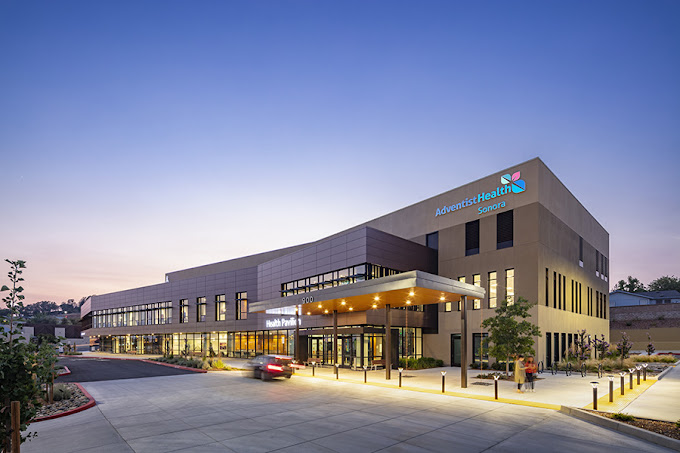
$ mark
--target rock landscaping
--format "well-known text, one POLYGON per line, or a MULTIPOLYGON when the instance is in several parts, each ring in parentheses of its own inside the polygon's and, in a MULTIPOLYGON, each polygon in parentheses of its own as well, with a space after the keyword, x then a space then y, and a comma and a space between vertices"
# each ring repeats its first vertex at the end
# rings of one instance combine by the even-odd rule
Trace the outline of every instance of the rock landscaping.
POLYGON ((90 399, 85 395, 77 385, 73 383, 67 384, 59 384, 55 385, 55 402, 52 404, 48 404, 44 403, 43 406, 38 409, 35 419, 40 419, 45 417, 49 417, 63 413, 71 410, 76 409, 89 403, 90 399), (57 402, 57 398, 63 398, 57 402))

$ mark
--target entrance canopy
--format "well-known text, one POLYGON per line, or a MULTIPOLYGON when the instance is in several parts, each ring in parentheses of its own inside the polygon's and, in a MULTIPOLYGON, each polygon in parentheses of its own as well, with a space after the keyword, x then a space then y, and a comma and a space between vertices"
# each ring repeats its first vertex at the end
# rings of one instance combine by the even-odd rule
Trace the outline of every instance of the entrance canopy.
POLYGON ((484 299, 486 289, 444 277, 415 270, 398 274, 320 290, 263 301, 249 303, 249 312, 262 312, 280 310, 288 312, 294 311, 295 306, 302 306, 301 315, 323 315, 336 311, 340 313, 384 308, 387 303, 393 308, 414 305, 423 305, 446 302, 458 302, 463 295, 475 299, 484 299))

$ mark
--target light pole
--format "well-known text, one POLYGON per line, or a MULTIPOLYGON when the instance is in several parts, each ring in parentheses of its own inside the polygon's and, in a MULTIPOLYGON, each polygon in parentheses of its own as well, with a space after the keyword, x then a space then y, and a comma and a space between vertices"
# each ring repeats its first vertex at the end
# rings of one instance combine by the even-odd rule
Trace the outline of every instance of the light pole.
POLYGON ((445 377, 447 373, 446 371, 441 371, 442 379, 442 393, 445 393, 445 377))
POLYGON ((613 386, 614 376, 612 375, 608 375, 609 385, 609 401, 610 403, 613 402, 613 386))
POLYGON ((591 384, 593 388, 593 409, 596 410, 597 410, 597 387, 599 383, 596 381, 592 381, 591 384))

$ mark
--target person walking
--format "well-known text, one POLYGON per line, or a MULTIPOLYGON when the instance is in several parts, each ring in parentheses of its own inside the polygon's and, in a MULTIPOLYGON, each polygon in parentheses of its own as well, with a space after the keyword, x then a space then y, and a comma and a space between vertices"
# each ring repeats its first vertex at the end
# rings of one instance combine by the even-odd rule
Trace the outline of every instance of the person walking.
POLYGON ((535 378, 537 371, 537 366, 532 356, 528 356, 525 366, 526 381, 526 389, 531 392, 535 392, 534 383, 535 378))
POLYGON ((515 362, 514 371, 514 379, 517 384, 517 393, 524 393, 522 387, 525 381, 525 372, 524 359, 522 355, 518 355, 515 362))

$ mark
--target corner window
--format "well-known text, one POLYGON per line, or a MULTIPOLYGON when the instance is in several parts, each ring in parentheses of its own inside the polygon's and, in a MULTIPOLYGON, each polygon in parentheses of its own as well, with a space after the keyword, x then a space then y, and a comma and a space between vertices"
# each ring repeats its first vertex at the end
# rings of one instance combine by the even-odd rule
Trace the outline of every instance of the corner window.
POLYGON ((438 232, 434 232, 426 235, 426 246, 435 250, 438 250, 438 232))

